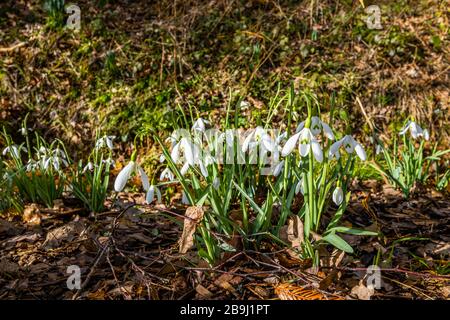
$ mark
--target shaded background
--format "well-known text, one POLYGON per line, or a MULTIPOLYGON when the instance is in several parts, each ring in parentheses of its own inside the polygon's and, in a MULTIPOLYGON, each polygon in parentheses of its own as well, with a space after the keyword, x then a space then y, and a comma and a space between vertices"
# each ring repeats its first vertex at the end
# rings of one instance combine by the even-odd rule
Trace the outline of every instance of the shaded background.
MULTIPOLYGON (((278 86, 285 90, 292 81, 297 89, 310 88, 319 96, 325 120, 330 106, 332 94, 338 111, 338 125, 349 123, 365 143, 369 142, 370 129, 356 100, 358 96, 368 116, 383 135, 398 129, 407 116, 414 115, 425 128, 431 128, 431 137, 449 146, 448 47, 449 23, 446 1, 274 1, 264 0, 242 1, 231 0, 201 1, 172 0, 168 1, 90 1, 78 0, 66 4, 75 3, 81 8, 81 30, 77 32, 65 29, 43 9, 43 1, 1 1, 0 10, 0 125, 6 125, 9 131, 16 133, 24 116, 30 111, 29 126, 48 136, 61 138, 76 152, 91 146, 97 128, 120 137, 123 142, 132 140, 134 135, 155 129, 163 134, 179 122, 182 111, 189 112, 189 104, 200 115, 218 122, 223 120, 224 109, 231 98, 234 104, 239 94, 250 106, 239 113, 241 126, 253 125, 265 117, 270 99, 274 97, 278 86), (383 30, 371 30, 366 27, 363 3, 380 5, 383 30)), ((281 111, 273 126, 284 123, 284 115, 281 111)), ((64 25, 68 15, 60 17, 64 25)))

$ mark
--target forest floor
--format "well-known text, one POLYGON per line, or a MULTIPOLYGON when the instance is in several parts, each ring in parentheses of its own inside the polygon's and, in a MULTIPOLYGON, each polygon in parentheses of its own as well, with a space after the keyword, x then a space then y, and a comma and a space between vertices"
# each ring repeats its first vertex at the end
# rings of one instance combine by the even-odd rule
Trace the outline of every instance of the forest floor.
POLYGON ((295 252, 267 241, 260 244, 258 252, 250 245, 237 251, 224 254, 212 268, 198 257, 195 249, 183 255, 178 252, 185 208, 143 205, 142 195, 122 194, 115 208, 91 218, 80 208, 74 208, 61 203, 59 208, 45 209, 32 205, 27 207, 25 216, 0 221, 0 299, 219 299, 391 299, 450 299, 450 281, 448 257, 450 253, 450 200, 435 192, 425 194, 406 202, 399 192, 373 181, 362 186, 357 186, 343 222, 345 226, 380 232, 381 237, 344 236, 345 240, 357 250, 352 256, 334 251, 321 250, 320 268, 313 268, 310 261, 300 260, 295 252), (381 287, 371 290, 364 282, 371 273, 367 269, 379 255, 381 287), (71 265, 79 266, 81 273, 81 289, 69 290, 67 284, 71 265))

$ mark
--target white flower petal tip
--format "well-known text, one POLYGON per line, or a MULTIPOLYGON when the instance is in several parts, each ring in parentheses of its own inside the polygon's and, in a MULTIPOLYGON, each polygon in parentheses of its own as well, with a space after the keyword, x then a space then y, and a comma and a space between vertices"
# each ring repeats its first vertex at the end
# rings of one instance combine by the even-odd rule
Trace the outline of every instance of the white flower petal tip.
POLYGON ((344 198, 343 191, 341 187, 335 187, 337 188, 333 191, 332 198, 333 202, 338 206, 343 202, 344 198))

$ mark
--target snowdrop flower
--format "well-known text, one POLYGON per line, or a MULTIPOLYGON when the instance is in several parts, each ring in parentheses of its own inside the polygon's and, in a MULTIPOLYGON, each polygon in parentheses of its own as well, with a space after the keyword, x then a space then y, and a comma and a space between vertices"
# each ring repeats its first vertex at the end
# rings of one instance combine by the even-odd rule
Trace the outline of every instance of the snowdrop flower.
MULTIPOLYGON (((325 136, 330 139, 333 140, 335 139, 334 135, 329 125, 326 123, 320 120, 320 118, 316 116, 312 116, 311 119, 311 124, 310 129, 314 136, 320 135, 319 134, 323 131, 325 136)), ((298 126, 296 130, 296 133, 300 132, 304 127, 306 122, 307 121, 302 121, 298 126)))
POLYGON ((291 153, 294 149, 298 141, 300 141, 299 146, 299 152, 302 157, 306 157, 309 153, 310 149, 318 163, 323 161, 323 153, 320 144, 314 136, 312 132, 309 128, 303 128, 301 131, 290 137, 284 146, 282 150, 282 156, 285 157, 291 153))
POLYGON ((115 165, 115 164, 112 158, 110 157, 106 158, 108 159, 103 160, 103 164, 104 163, 109 167, 113 167, 114 169, 115 165))
POLYGON ((172 172, 171 172, 169 168, 165 168, 161 173, 159 178, 160 180, 164 180, 166 179, 170 181, 172 181, 174 180, 174 176, 172 172))
POLYGON ((303 179, 301 179, 297 184, 295 188, 295 194, 298 194, 300 191, 303 196, 304 194, 304 190, 305 188, 303 179))
POLYGON ((426 141, 428 141, 430 137, 429 136, 429 131, 427 129, 423 129, 423 136, 426 141))
POLYGON ((103 148, 101 147, 107 146, 111 151, 113 148, 113 140, 117 137, 113 136, 104 135, 104 136, 100 138, 96 141, 95 148, 98 149, 103 148))
POLYGON ((24 146, 10 145, 12 146, 7 146, 3 151, 2 153, 4 157, 7 153, 8 153, 15 158, 19 158, 22 151, 26 152, 27 151, 25 147, 24 146))
POLYGON ((47 148, 46 148, 43 146, 41 146, 38 150, 38 154, 41 155, 46 155, 48 152, 47 148))
POLYGON ((275 167, 273 171, 273 175, 276 177, 280 174, 284 166, 284 160, 282 160, 282 161, 278 163, 275 167))
POLYGON ((180 170, 181 175, 184 176, 187 172, 189 168, 189 163, 185 162, 187 163, 184 163, 184 164, 180 170))
POLYGON ((187 205, 191 204, 190 203, 190 202, 185 192, 186 191, 182 191, 182 201, 181 199, 182 204, 187 205))
POLYGON ((92 162, 88 162, 86 166, 83 168, 82 173, 85 173, 87 171, 92 171, 94 167, 93 163, 92 162))
POLYGON ((157 202, 159 203, 163 202, 161 200, 161 193, 159 189, 155 186, 154 185, 150 185, 147 192, 146 197, 146 202, 149 204, 153 202, 154 200, 155 192, 157 197, 157 202))
POLYGON ((17 131, 20 132, 22 136, 26 136, 28 135, 28 131, 32 131, 31 130, 30 128, 22 127, 17 131))
POLYGON ((376 147, 376 155, 380 154, 383 150, 383 147, 381 145, 377 144, 376 147))
POLYGON ((343 192, 342 188, 338 186, 338 188, 337 186, 333 192, 332 197, 333 202, 338 206, 343 202, 344 198, 343 192))
POLYGON ((214 178, 214 179, 212 184, 215 190, 218 190, 220 186, 220 181, 218 177, 214 178))
POLYGON ((175 144, 173 148, 171 153, 171 157, 175 163, 179 162, 183 154, 186 161, 190 166, 194 166, 195 165, 194 156, 194 146, 192 142, 187 139, 189 138, 183 137, 179 142, 175 144))
POLYGON ((145 172, 140 165, 136 164, 136 150, 132 155, 130 161, 118 174, 114 183, 114 188, 116 192, 121 192, 130 178, 133 173, 139 174, 144 190, 149 190, 150 185, 149 180, 145 172))
POLYGON ((248 151, 252 151, 254 150, 259 146, 265 148, 265 150, 272 151, 274 150, 275 144, 274 142, 268 133, 262 127, 258 126, 257 128, 252 130, 250 134, 246 137, 242 146, 242 150, 244 153, 248 151))
POLYGON ((412 139, 416 139, 421 136, 422 136, 427 140, 429 139, 429 135, 428 130, 423 130, 418 124, 413 121, 408 121, 406 125, 402 128, 399 134, 400 135, 404 135, 409 129, 411 136, 414 138, 412 139))
POLYGON ((335 157, 339 160, 340 156, 339 150, 341 146, 343 146, 347 153, 351 154, 355 151, 359 158, 363 161, 365 161, 367 157, 365 152, 361 144, 356 141, 352 136, 348 135, 346 135, 340 140, 334 143, 333 144, 330 148, 329 152, 329 156, 330 158, 335 157))
POLYGON ((201 118, 198 118, 194 123, 192 127, 192 130, 204 133, 206 129, 206 124, 209 124, 209 121, 205 120, 201 118))
POLYGON ((30 160, 28 161, 26 167, 26 171, 29 172, 36 170, 38 166, 38 163, 32 159, 28 159, 30 160))

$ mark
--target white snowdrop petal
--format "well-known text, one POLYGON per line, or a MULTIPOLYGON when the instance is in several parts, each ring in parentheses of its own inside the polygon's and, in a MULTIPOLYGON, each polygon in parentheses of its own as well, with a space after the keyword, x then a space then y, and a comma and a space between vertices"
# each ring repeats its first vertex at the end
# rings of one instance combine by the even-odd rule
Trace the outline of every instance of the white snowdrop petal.
POLYGON ((149 179, 147 175, 141 166, 137 165, 137 168, 142 182, 143 188, 146 192, 148 190, 150 186, 149 179))
POLYGON ((296 130, 296 134, 297 133, 303 130, 305 123, 305 121, 303 121, 297 126, 296 130))
POLYGON ((174 163, 178 163, 180 158, 180 143, 176 143, 173 147, 172 151, 171 152, 171 157, 174 163))
POLYGON ((313 154, 315 158, 318 162, 322 162, 323 160, 323 153, 320 145, 319 142, 315 141, 312 141, 311 143, 311 147, 313 154))
POLYGON ((289 138, 285 144, 283 148, 281 153, 283 157, 287 156, 288 155, 292 152, 295 147, 296 143, 297 143, 300 136, 300 133, 296 133, 296 134, 289 138))
POLYGON ((306 157, 309 153, 310 149, 310 144, 308 143, 300 143, 299 148, 299 152, 302 157, 306 157))
POLYGON ((273 175, 277 177, 280 173, 284 166, 284 160, 283 160, 275 166, 273 173, 273 175))
POLYGON ((186 191, 182 191, 182 204, 189 205, 190 203, 190 202, 185 192, 186 191))
POLYGON ((310 129, 313 135, 316 136, 320 134, 321 130, 321 123, 320 119, 316 116, 313 116, 311 119, 311 127, 310 129))
POLYGON ((114 188, 116 192, 121 192, 124 188, 130 177, 132 173, 135 169, 135 162, 131 161, 119 172, 114 183, 114 188))
POLYGON ((335 139, 334 135, 331 129, 328 124, 327 124, 323 122, 321 123, 325 135, 328 139, 333 140, 335 139))
POLYGON ((429 131, 426 129, 423 130, 423 135, 425 140, 428 141, 430 137, 429 136, 429 131))
POLYGON ((411 136, 415 139, 421 134, 421 130, 420 127, 418 127, 416 123, 412 122, 410 126, 410 128, 411 136))
POLYGON ((208 176, 208 172, 205 166, 202 161, 199 161, 199 166, 202 174, 206 179, 208 176))
POLYGON ((106 140, 107 147, 111 150, 113 150, 113 143, 111 138, 109 137, 107 137, 106 140))
POLYGON ((189 168, 189 163, 185 162, 183 166, 180 170, 181 175, 183 175, 184 176, 187 172, 189 168))
POLYGON ((273 152, 275 148, 275 144, 270 137, 266 134, 265 136, 264 134, 262 141, 263 145, 268 151, 273 152))
POLYGON ((365 161, 367 157, 366 158, 366 154, 365 151, 360 143, 356 143, 355 148, 355 150, 357 154, 362 161, 365 161))
POLYGON ((220 186, 220 181, 218 177, 216 177, 215 179, 214 177, 213 184, 214 189, 218 190, 220 186))
POLYGON ((342 144, 342 140, 339 140, 332 144, 329 150, 329 156, 330 158, 335 156, 338 160, 340 155, 339 152, 339 148, 340 148, 342 144))
POLYGON ((150 186, 148 189, 146 196, 146 202, 149 204, 153 202, 154 198, 155 190, 154 186, 150 186))
POLYGON ((194 166, 195 163, 194 158, 194 152, 191 143, 185 138, 183 138, 181 143, 183 148, 184 154, 185 157, 187 162, 192 166, 194 166))
POLYGON ((335 187, 337 188, 333 191, 332 198, 334 203, 339 206, 343 201, 344 197, 343 195, 343 191, 341 187, 335 187))

